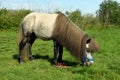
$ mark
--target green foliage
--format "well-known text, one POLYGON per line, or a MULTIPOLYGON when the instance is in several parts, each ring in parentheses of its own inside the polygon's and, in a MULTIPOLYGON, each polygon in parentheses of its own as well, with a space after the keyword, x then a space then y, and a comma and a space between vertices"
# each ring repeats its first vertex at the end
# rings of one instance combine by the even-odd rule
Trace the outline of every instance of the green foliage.
POLYGON ((96 17, 92 14, 88 14, 83 16, 82 25, 83 30, 84 29, 89 28, 89 29, 94 28, 101 28, 102 26, 100 22, 98 17, 96 17))
POLYGON ((99 19, 98 17, 94 17, 94 15, 90 14, 89 14, 82 16, 80 10, 78 9, 72 12, 70 12, 66 11, 66 15, 77 25, 81 28, 83 29, 88 28, 93 28, 93 24, 95 26, 96 24, 97 27, 102 25, 100 24, 99 19))
POLYGON ((97 40, 101 47, 100 51, 97 53, 93 54, 93 56, 95 59, 95 63, 91 67, 87 67, 78 65, 74 65, 75 63, 79 64, 78 61, 73 58, 68 51, 64 49, 63 58, 63 59, 67 65, 73 65, 69 68, 65 69, 56 68, 52 66, 51 67, 50 61, 52 60, 53 56, 53 42, 51 41, 43 41, 39 39, 36 40, 32 47, 32 49, 33 55, 37 55, 37 59, 36 59, 33 61, 28 61, 23 64, 18 64, 17 59, 18 52, 16 50, 16 41, 15 39, 17 35, 17 32, 15 31, 9 30, 5 31, 7 30, 0 31, 0 80, 119 80, 120 78, 120 56, 119 58, 120 52, 120 38, 119 33, 120 35, 120 29, 115 27, 109 28, 111 27, 97 30, 99 29, 86 29, 85 33, 86 32, 91 36, 95 36, 97 40))
POLYGON ((76 10, 72 12, 70 12, 66 11, 66 13, 71 20, 76 24, 78 23, 78 20, 79 22, 82 18, 81 13, 79 9, 76 10))
POLYGON ((99 17, 102 23, 103 22, 105 24, 110 25, 108 24, 113 25, 120 25, 120 5, 117 1, 109 0, 105 0, 100 4, 100 8, 98 12, 99 17))
POLYGON ((0 29, 16 29, 19 25, 21 21, 24 16, 31 12, 30 10, 16 10, 12 11, 14 10, 0 9, 0 29))
POLYGON ((77 25, 82 28, 83 24, 83 18, 81 14, 81 11, 78 9, 72 12, 66 11, 66 14, 70 20, 71 20, 77 25))

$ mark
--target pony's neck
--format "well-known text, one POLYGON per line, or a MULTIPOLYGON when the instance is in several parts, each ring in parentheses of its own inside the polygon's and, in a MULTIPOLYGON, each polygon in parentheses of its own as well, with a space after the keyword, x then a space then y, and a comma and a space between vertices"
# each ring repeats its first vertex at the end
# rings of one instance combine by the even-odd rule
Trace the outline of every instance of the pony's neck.
POLYGON ((83 51, 82 52, 83 49, 81 48, 85 45, 82 44, 85 44, 86 37, 87 37, 84 31, 83 31, 72 22, 65 16, 63 15, 58 15, 57 19, 56 20, 56 24, 53 34, 54 32, 54 36, 53 36, 55 40, 56 40, 62 45, 66 47, 71 53, 73 55, 78 58, 80 58, 81 55, 83 51))

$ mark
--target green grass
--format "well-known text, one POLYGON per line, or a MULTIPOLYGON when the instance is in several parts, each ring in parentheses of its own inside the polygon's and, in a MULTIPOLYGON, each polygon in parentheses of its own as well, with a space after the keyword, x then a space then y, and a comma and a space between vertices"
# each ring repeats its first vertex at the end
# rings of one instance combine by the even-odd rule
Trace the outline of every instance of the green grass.
POLYGON ((73 58, 65 48, 64 51, 63 58, 67 65, 72 65, 72 67, 70 68, 64 69, 56 68, 52 66, 51 67, 50 61, 52 60, 53 54, 53 45, 52 41, 43 41, 39 39, 35 41, 35 42, 32 49, 33 55, 37 55, 37 59, 33 61, 28 61, 21 65, 18 63, 16 58, 17 58, 16 41, 17 31, 13 31, 9 30, 5 31, 0 31, 0 80, 119 80, 120 78, 120 35, 120 28, 108 28, 104 29, 88 29, 84 31, 87 33, 91 36, 96 38, 96 39, 99 43, 101 48, 99 52, 93 55, 95 59, 95 63, 93 66, 89 67, 82 66, 76 65, 79 61, 73 58))

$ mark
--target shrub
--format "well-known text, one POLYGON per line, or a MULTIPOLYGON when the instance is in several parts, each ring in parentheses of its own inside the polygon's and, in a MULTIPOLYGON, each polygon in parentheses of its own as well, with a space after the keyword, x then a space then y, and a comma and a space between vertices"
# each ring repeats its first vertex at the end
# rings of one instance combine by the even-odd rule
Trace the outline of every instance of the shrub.
POLYGON ((0 29, 16 29, 19 25, 23 17, 24 17, 29 13, 32 11, 28 10, 10 10, 4 9, 0 9, 0 29))
POLYGON ((96 27, 97 28, 102 26, 99 20, 99 18, 97 15, 96 18, 93 14, 89 14, 82 16, 80 10, 78 9, 72 12, 70 12, 66 11, 66 15, 77 25, 81 28, 83 29, 87 28, 91 28, 96 27))

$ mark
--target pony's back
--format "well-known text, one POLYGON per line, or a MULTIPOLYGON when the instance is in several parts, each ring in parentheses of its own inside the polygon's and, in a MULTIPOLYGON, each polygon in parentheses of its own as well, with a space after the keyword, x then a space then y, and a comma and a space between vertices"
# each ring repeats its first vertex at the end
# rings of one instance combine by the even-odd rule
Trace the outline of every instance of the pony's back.
POLYGON ((33 31, 37 37, 45 40, 51 39, 52 37, 53 30, 55 26, 54 23, 55 25, 56 18, 58 14, 53 14, 43 13, 39 13, 33 12, 35 13, 31 13, 26 16, 23 20, 22 22, 24 31, 24 35, 25 34, 28 32, 32 33, 33 31))

